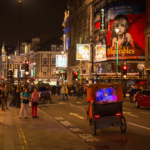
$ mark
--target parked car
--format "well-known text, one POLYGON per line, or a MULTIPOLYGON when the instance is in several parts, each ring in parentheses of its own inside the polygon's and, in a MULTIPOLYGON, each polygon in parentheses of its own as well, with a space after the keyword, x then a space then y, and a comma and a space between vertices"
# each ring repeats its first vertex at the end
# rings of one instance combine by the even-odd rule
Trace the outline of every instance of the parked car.
POLYGON ((137 92, 134 96, 134 103, 136 108, 137 108, 141 107, 139 106, 146 107, 150 108, 150 91, 148 90, 144 90, 137 92))

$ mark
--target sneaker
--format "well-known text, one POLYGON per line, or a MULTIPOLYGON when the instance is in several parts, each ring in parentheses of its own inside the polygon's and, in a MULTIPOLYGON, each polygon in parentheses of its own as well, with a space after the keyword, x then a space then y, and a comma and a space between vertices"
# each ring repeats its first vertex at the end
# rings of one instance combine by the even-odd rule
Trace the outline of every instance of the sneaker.
POLYGON ((19 119, 22 119, 20 116, 19 119))
POLYGON ((32 118, 35 118, 35 116, 32 116, 32 118))
POLYGON ((24 117, 24 119, 28 119, 28 117, 24 117))
POLYGON ((10 110, 8 108, 5 109, 10 110))
POLYGON ((4 109, 2 109, 2 111, 7 111, 4 109))
POLYGON ((35 116, 35 118, 40 118, 37 116, 35 116))

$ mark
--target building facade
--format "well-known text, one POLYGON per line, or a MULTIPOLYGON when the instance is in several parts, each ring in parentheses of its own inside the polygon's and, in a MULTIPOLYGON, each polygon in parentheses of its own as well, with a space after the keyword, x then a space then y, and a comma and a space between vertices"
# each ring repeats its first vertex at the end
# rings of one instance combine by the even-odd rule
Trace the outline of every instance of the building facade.
POLYGON ((64 21, 64 30, 69 27, 69 48, 66 50, 68 54, 68 69, 73 78, 76 71, 80 74, 78 80, 82 81, 94 78, 95 81, 102 82, 107 82, 116 81, 118 77, 120 82, 122 78, 121 73, 123 64, 127 66, 127 78, 123 80, 125 84, 143 84, 146 79, 145 64, 145 39, 144 30, 146 27, 146 19, 145 0, 137 0, 136 2, 133 0, 128 0, 124 1, 118 0, 68 0, 69 15, 68 19, 64 21), (90 45, 90 60, 77 60, 77 54, 78 48, 77 44, 86 44, 90 45), (116 67, 117 63, 116 60, 118 60, 118 72, 116 77, 116 67), (142 78, 138 75, 142 72, 142 78), (118 34, 116 31, 117 27, 119 30, 118 34), (92 77, 91 72, 93 72, 93 77, 92 77), (117 55, 117 50, 118 52, 118 58, 117 55))
POLYGON ((150 0, 146 0, 146 13, 147 17, 146 15, 147 20, 146 24, 147 28, 145 30, 146 42, 145 57, 145 64, 146 76, 147 86, 150 85, 150 15, 149 17, 150 11, 150 0))

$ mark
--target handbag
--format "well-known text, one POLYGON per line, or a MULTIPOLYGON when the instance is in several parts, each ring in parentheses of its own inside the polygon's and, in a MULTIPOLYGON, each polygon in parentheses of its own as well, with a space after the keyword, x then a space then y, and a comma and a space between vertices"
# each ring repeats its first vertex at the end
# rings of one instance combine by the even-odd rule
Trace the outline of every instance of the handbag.
POLYGON ((36 102, 32 102, 32 104, 33 106, 37 106, 39 104, 36 102))
POLYGON ((23 103, 26 104, 30 103, 29 102, 29 100, 24 100, 23 98, 23 103))

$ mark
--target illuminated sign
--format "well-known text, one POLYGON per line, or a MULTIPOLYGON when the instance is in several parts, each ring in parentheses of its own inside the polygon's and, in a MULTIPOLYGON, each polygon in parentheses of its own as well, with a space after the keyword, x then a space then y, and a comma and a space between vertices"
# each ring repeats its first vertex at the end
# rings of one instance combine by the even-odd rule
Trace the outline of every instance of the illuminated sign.
POLYGON ((76 58, 78 60, 90 60, 90 44, 77 44, 76 58))
POLYGON ((56 67, 66 67, 66 55, 56 55, 56 67))
POLYGON ((105 59, 106 61, 106 45, 96 45, 96 60, 101 60, 105 59))
POLYGON ((100 30, 103 31, 105 31, 105 13, 104 9, 101 9, 101 21, 100 19, 101 25, 100 30))
POLYGON ((64 17, 64 23, 66 21, 69 16, 69 9, 67 12, 67 10, 63 13, 65 14, 64 17))
POLYGON ((145 37, 144 30, 146 27, 146 13, 145 6, 146 5, 137 3, 131 4, 126 3, 124 4, 120 4, 112 5, 107 8, 107 19, 108 23, 107 34, 107 58, 110 57, 116 57, 117 50, 117 46, 116 44, 118 39, 118 55, 127 59, 131 58, 136 60, 137 56, 145 56, 145 37), (120 29, 118 33, 116 33, 116 29, 120 29))
POLYGON ((98 29, 100 29, 100 22, 96 22, 95 24, 95 28, 98 29))

